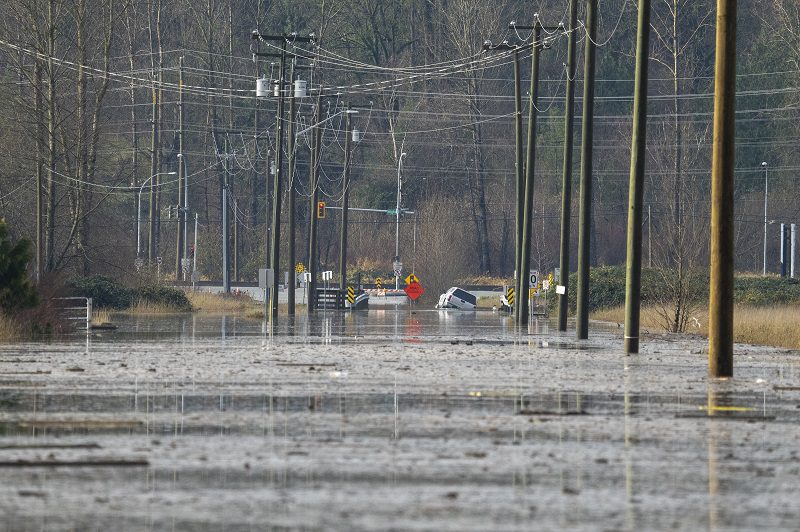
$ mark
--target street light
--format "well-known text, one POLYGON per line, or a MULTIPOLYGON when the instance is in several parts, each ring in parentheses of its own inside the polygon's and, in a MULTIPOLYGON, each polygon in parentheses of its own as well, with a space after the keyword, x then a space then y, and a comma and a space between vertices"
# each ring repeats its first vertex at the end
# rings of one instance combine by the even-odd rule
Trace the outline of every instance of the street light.
POLYGON ((141 221, 141 194, 145 185, 155 177, 161 175, 176 175, 178 172, 173 171, 171 172, 163 172, 154 174, 147 178, 142 184, 139 189, 137 197, 137 258, 140 258, 141 245, 141 235, 140 231, 141 221))
MULTIPOLYGON (((397 181, 396 219, 396 236, 395 257, 395 261, 400 261, 399 248, 399 229, 400 219, 401 197, 401 170, 403 158, 408 154, 406 152, 402 152, 398 160, 397 181)), ((396 282, 395 290, 399 290, 399 281, 400 277, 397 271, 395 272, 396 282)))
POLYGON ((764 231, 763 254, 763 268, 762 275, 766 275, 767 239, 767 229, 768 221, 767 223, 768 192, 768 163, 765 161, 760 164, 764 168, 765 182, 764 207, 764 231))

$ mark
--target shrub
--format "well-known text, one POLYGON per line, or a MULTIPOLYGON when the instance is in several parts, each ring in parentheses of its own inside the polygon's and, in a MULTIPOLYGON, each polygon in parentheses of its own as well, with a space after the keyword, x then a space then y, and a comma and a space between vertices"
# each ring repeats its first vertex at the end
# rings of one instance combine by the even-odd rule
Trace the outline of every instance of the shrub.
POLYGON ((130 289, 107 277, 99 275, 73 279, 69 282, 73 295, 92 298, 94 307, 100 309, 113 309, 120 310, 128 308, 135 302, 135 295, 134 290, 130 289))
POLYGON ((182 290, 170 287, 155 285, 137 287, 133 292, 133 300, 138 304, 144 304, 167 307, 179 311, 192 311, 192 306, 186 295, 182 290))

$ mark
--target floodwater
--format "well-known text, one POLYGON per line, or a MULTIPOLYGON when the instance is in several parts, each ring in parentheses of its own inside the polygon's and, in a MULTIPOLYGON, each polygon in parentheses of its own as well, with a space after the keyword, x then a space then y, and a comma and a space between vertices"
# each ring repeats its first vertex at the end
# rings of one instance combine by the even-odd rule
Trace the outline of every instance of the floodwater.
POLYGON ((800 511, 800 352, 737 345, 734 380, 708 379, 703 339, 646 334, 641 355, 623 356, 620 328, 593 327, 590 341, 575 342, 573 331, 561 335, 548 321, 535 322, 522 334, 500 313, 417 310, 403 308, 352 314, 332 313, 281 321, 273 330, 261 322, 226 316, 185 316, 116 318, 119 329, 61 343, 0 344, 0 530, 420 530, 648 530, 652 529, 799 530, 800 511))

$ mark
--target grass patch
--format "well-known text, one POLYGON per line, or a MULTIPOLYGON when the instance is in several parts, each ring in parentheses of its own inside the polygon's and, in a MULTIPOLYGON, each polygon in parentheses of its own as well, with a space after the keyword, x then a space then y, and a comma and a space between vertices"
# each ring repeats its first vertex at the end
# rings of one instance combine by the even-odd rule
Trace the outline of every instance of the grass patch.
POLYGON ((247 311, 257 304, 252 298, 244 294, 227 294, 198 291, 190 291, 185 294, 194 310, 213 313, 237 313, 247 311))
POLYGON ((125 310, 124 312, 128 314, 138 315, 159 314, 172 314, 178 312, 185 312, 187 309, 179 307, 166 303, 156 302, 144 299, 142 299, 125 310))
POLYGON ((0 341, 11 340, 15 339, 21 336, 22 332, 22 328, 20 326, 13 318, 4 315, 0 312, 0 341))
POLYGON ((111 313, 106 310, 94 310, 92 313, 91 325, 100 325, 107 324, 111 322, 111 313))
MULTIPOLYGON (((800 310, 797 305, 781 305, 770 307, 755 305, 737 305, 734 314, 734 340, 738 343, 769 346, 800 350, 800 310)), ((643 307, 641 313, 641 327, 650 331, 665 330, 662 319, 654 307, 643 307)), ((614 307, 593 312, 591 316, 593 320, 624 324, 624 307, 614 307)), ((708 335, 708 313, 706 307, 690 319, 687 331, 704 336, 708 335)))

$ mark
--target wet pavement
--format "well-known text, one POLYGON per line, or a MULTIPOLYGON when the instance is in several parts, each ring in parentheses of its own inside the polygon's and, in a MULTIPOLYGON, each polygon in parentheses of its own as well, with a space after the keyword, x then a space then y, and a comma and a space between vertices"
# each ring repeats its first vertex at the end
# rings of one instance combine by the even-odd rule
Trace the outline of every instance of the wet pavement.
POLYGON ((704 339, 648 334, 640 356, 623 356, 620 328, 594 326, 589 341, 575 342, 574 331, 561 335, 546 321, 534 322, 525 334, 515 331, 509 320, 498 313, 386 309, 351 315, 328 313, 269 329, 261 322, 232 317, 191 315, 115 319, 120 329, 56 344, 0 344, 0 530, 353 530, 376 529, 451 530, 641 530, 645 529, 798 530, 800 515, 800 352, 738 345, 733 380, 708 379, 704 339))

